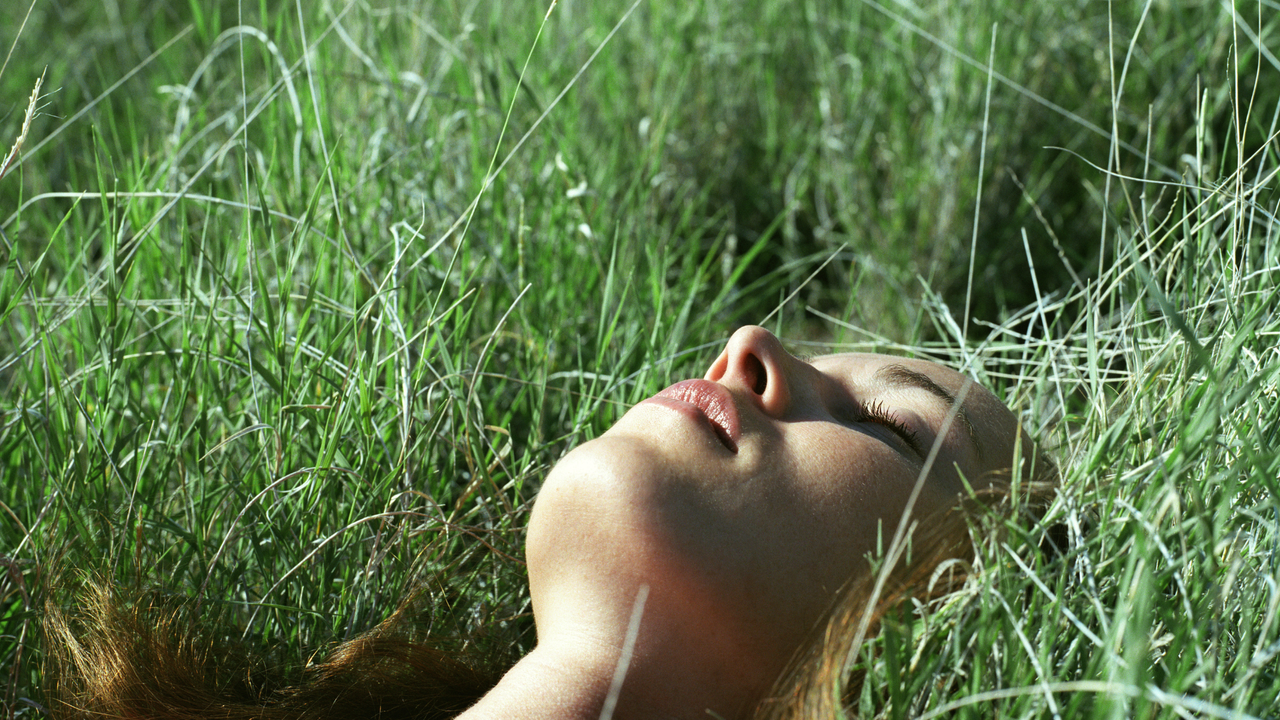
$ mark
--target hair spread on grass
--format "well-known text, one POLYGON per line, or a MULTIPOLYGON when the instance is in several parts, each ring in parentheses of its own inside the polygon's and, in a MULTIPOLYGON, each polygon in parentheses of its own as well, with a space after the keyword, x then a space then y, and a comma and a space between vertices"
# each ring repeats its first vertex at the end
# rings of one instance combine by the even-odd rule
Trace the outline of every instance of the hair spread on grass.
POLYGON ((72 618, 51 603, 45 619, 49 711, 58 719, 125 718, 132 720, 264 720, 377 717, 386 720, 428 720, 456 717, 493 686, 502 672, 504 661, 450 643, 442 645, 414 636, 410 608, 406 605, 374 629, 333 648, 322 660, 308 665, 293 679, 210 624, 199 619, 191 602, 174 606, 151 594, 128 603, 104 581, 87 582, 78 613, 72 618))

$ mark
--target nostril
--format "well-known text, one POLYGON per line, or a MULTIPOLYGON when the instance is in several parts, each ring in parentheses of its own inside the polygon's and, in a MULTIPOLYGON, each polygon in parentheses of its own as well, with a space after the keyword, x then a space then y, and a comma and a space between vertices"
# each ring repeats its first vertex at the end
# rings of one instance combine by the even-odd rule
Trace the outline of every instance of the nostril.
POLYGON ((764 395, 768 384, 767 371, 760 359, 752 354, 748 354, 744 360, 744 370, 745 378, 752 389, 757 395, 764 395))

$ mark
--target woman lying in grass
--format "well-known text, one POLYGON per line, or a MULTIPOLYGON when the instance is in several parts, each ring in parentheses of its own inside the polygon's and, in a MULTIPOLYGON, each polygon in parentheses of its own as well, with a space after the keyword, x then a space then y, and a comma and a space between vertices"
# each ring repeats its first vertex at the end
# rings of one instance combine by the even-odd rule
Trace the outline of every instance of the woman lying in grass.
POLYGON ((941 593, 949 586, 929 579, 940 562, 972 554, 966 520, 980 500, 996 503, 1010 495, 1014 471, 1036 506, 1053 487, 1054 468, 1032 452, 1013 414, 990 393, 954 371, 930 362, 878 355, 832 355, 804 361, 788 354, 774 336, 760 327, 737 331, 703 379, 682 382, 637 405, 603 435, 574 449, 550 472, 535 504, 526 541, 529 582, 538 637, 536 648, 508 670, 495 672, 420 646, 383 641, 378 632, 343 645, 293 688, 268 688, 219 677, 196 642, 143 628, 106 602, 86 639, 77 640, 56 613, 49 623, 63 653, 58 659, 57 716, 236 718, 325 717, 599 718, 808 717, 834 715, 849 652, 892 601, 941 593), (906 544, 899 526, 903 517, 920 521, 906 544), (868 558, 880 558, 886 572, 876 574, 868 558))

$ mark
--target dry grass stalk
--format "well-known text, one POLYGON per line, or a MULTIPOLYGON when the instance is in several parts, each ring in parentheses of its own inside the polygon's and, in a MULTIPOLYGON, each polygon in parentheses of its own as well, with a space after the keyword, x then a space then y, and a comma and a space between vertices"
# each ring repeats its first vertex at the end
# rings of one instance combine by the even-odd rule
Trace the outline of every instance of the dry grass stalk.
POLYGON ((20 153, 30 129, 31 123, 35 114, 40 90, 42 86, 45 73, 43 72, 37 80, 31 94, 21 130, 19 135, 0 169, 0 180, 5 177, 15 163, 20 153))

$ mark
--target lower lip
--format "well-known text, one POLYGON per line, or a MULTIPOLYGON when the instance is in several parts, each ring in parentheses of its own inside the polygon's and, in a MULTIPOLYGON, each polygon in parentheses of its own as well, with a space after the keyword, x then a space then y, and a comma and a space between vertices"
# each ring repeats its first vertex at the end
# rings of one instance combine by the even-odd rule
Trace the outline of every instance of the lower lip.
POLYGON ((659 405, 675 411, 710 429, 730 452, 737 453, 736 437, 738 425, 735 408, 724 389, 706 380, 691 380, 678 383, 668 388, 657 395, 642 402, 659 405), (709 412, 717 415, 716 420, 711 419, 709 412), (707 411, 703 411, 703 406, 708 407, 707 411), (701 387, 705 384, 712 388, 701 387))

